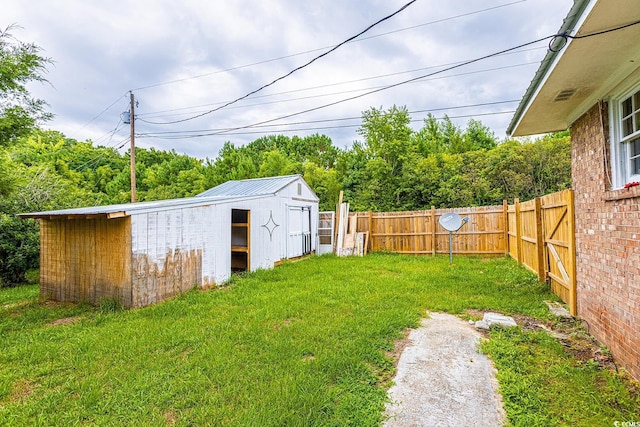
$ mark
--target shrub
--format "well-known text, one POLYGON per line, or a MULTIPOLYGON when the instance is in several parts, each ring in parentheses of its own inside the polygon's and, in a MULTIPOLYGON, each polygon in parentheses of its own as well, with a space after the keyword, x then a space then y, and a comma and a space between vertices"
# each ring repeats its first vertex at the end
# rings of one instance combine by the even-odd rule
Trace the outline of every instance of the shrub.
POLYGON ((39 227, 35 220, 22 220, 13 215, 0 213, 0 287, 9 287, 25 282, 25 275, 28 270, 39 266, 39 227))

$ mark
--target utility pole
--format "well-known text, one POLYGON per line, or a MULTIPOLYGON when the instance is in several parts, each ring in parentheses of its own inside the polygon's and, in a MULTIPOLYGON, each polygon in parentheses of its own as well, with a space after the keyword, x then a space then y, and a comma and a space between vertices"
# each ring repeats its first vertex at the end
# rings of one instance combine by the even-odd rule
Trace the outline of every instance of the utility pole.
POLYGON ((131 141, 130 150, 130 165, 131 187, 131 202, 134 203, 136 202, 136 185, 135 162, 135 114, 134 110, 135 106, 135 102, 134 95, 132 91, 130 91, 130 143, 131 141))

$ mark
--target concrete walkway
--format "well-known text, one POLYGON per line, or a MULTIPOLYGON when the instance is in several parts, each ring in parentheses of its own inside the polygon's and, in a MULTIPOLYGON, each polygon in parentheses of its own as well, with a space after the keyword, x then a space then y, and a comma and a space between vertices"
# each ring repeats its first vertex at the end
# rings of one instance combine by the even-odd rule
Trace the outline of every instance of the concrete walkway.
POLYGON ((432 426, 501 426, 504 422, 504 414, 492 363, 486 356, 478 353, 477 348, 481 335, 472 325, 452 315, 437 313, 430 313, 430 318, 422 320, 422 327, 412 331, 409 336, 409 344, 402 353, 398 364, 395 385, 390 388, 389 395, 391 402, 387 407, 387 415, 391 418, 383 425, 387 427, 432 426))

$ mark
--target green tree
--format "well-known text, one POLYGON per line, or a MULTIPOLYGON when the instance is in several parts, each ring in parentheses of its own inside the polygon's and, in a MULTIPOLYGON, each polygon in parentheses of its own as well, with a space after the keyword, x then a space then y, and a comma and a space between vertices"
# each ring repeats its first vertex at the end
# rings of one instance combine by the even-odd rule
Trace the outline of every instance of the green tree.
POLYGON ((34 44, 20 42, 12 36, 11 31, 18 28, 15 26, 9 26, 4 30, 0 30, 0 145, 6 145, 18 137, 26 135, 34 128, 39 121, 47 121, 53 116, 45 110, 46 103, 42 100, 33 98, 27 89, 26 84, 33 81, 45 82, 44 73, 51 60, 40 56, 41 49, 34 44))
POLYGON ((340 182, 338 181, 337 174, 335 169, 326 169, 321 167, 310 161, 306 161, 303 166, 303 178, 309 185, 320 199, 319 208, 322 211, 331 211, 335 210, 341 188, 340 182))
POLYGON ((363 113, 363 121, 358 133, 364 137, 365 141, 364 145, 367 159, 364 169, 363 182, 359 183, 362 202, 371 209, 380 210, 397 210, 407 205, 406 191, 410 190, 407 186, 407 174, 412 170, 416 160, 415 146, 412 138, 413 132, 409 125, 410 117, 406 107, 398 107, 394 106, 385 111, 373 108, 363 113))
POLYGON ((39 260, 39 233, 38 224, 33 220, 20 220, 12 215, 0 212, 0 287, 8 287, 24 282, 26 270, 38 266, 39 260))
POLYGON ((532 143, 522 144, 523 154, 528 160, 531 166, 532 182, 533 187, 531 197, 537 197, 571 187, 571 159, 569 154, 571 150, 571 142, 570 137, 567 130, 567 132, 558 133, 545 136, 541 139, 532 143))
POLYGON ((286 175, 292 174, 295 170, 296 166, 289 158, 281 153, 277 148, 273 150, 267 151, 262 153, 262 161, 259 167, 259 171, 258 173, 259 177, 268 177, 286 175))
POLYGON ((486 126, 479 121, 474 119, 470 119, 464 132, 463 137, 465 141, 465 146, 469 147, 469 150, 487 150, 495 148, 497 145, 497 141, 494 133, 486 126))
POLYGON ((430 112, 422 125, 424 126, 415 134, 414 138, 416 142, 416 146, 419 153, 424 157, 428 156, 430 154, 439 154, 448 151, 445 141, 445 137, 437 120, 430 112))

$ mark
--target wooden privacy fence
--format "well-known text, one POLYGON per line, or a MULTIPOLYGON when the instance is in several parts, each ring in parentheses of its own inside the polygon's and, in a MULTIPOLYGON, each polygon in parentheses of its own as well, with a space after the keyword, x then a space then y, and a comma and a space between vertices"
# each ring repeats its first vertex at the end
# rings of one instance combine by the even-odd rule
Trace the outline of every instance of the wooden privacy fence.
POLYGON ((569 307, 571 314, 575 315, 577 311, 576 296, 576 258, 574 208, 574 195, 573 190, 565 190, 521 203, 516 199, 514 205, 508 206, 509 242, 509 255, 523 265, 538 275, 539 281, 549 281, 553 292, 559 296, 569 307))
POLYGON ((521 203, 517 198, 512 206, 503 201, 503 205, 467 208, 442 209, 402 212, 362 212, 352 213, 349 220, 357 220, 357 232, 369 232, 368 250, 420 255, 449 253, 449 233, 439 225, 438 220, 444 213, 453 212, 470 219, 453 237, 452 251, 456 254, 507 254, 538 275, 539 281, 549 281, 552 289, 569 307, 572 314, 576 314, 575 235, 573 190, 566 190, 521 203))
POLYGON ((449 253, 448 240, 449 233, 438 225, 439 218, 444 214, 450 212, 455 212, 464 217, 468 215, 469 221, 453 237, 453 252, 457 254, 503 254, 507 253, 506 205, 482 207, 445 209, 434 209, 422 211, 374 213, 374 212, 355 213, 357 220, 357 231, 362 232, 369 232, 369 251, 387 251, 406 254, 426 254, 449 253))

